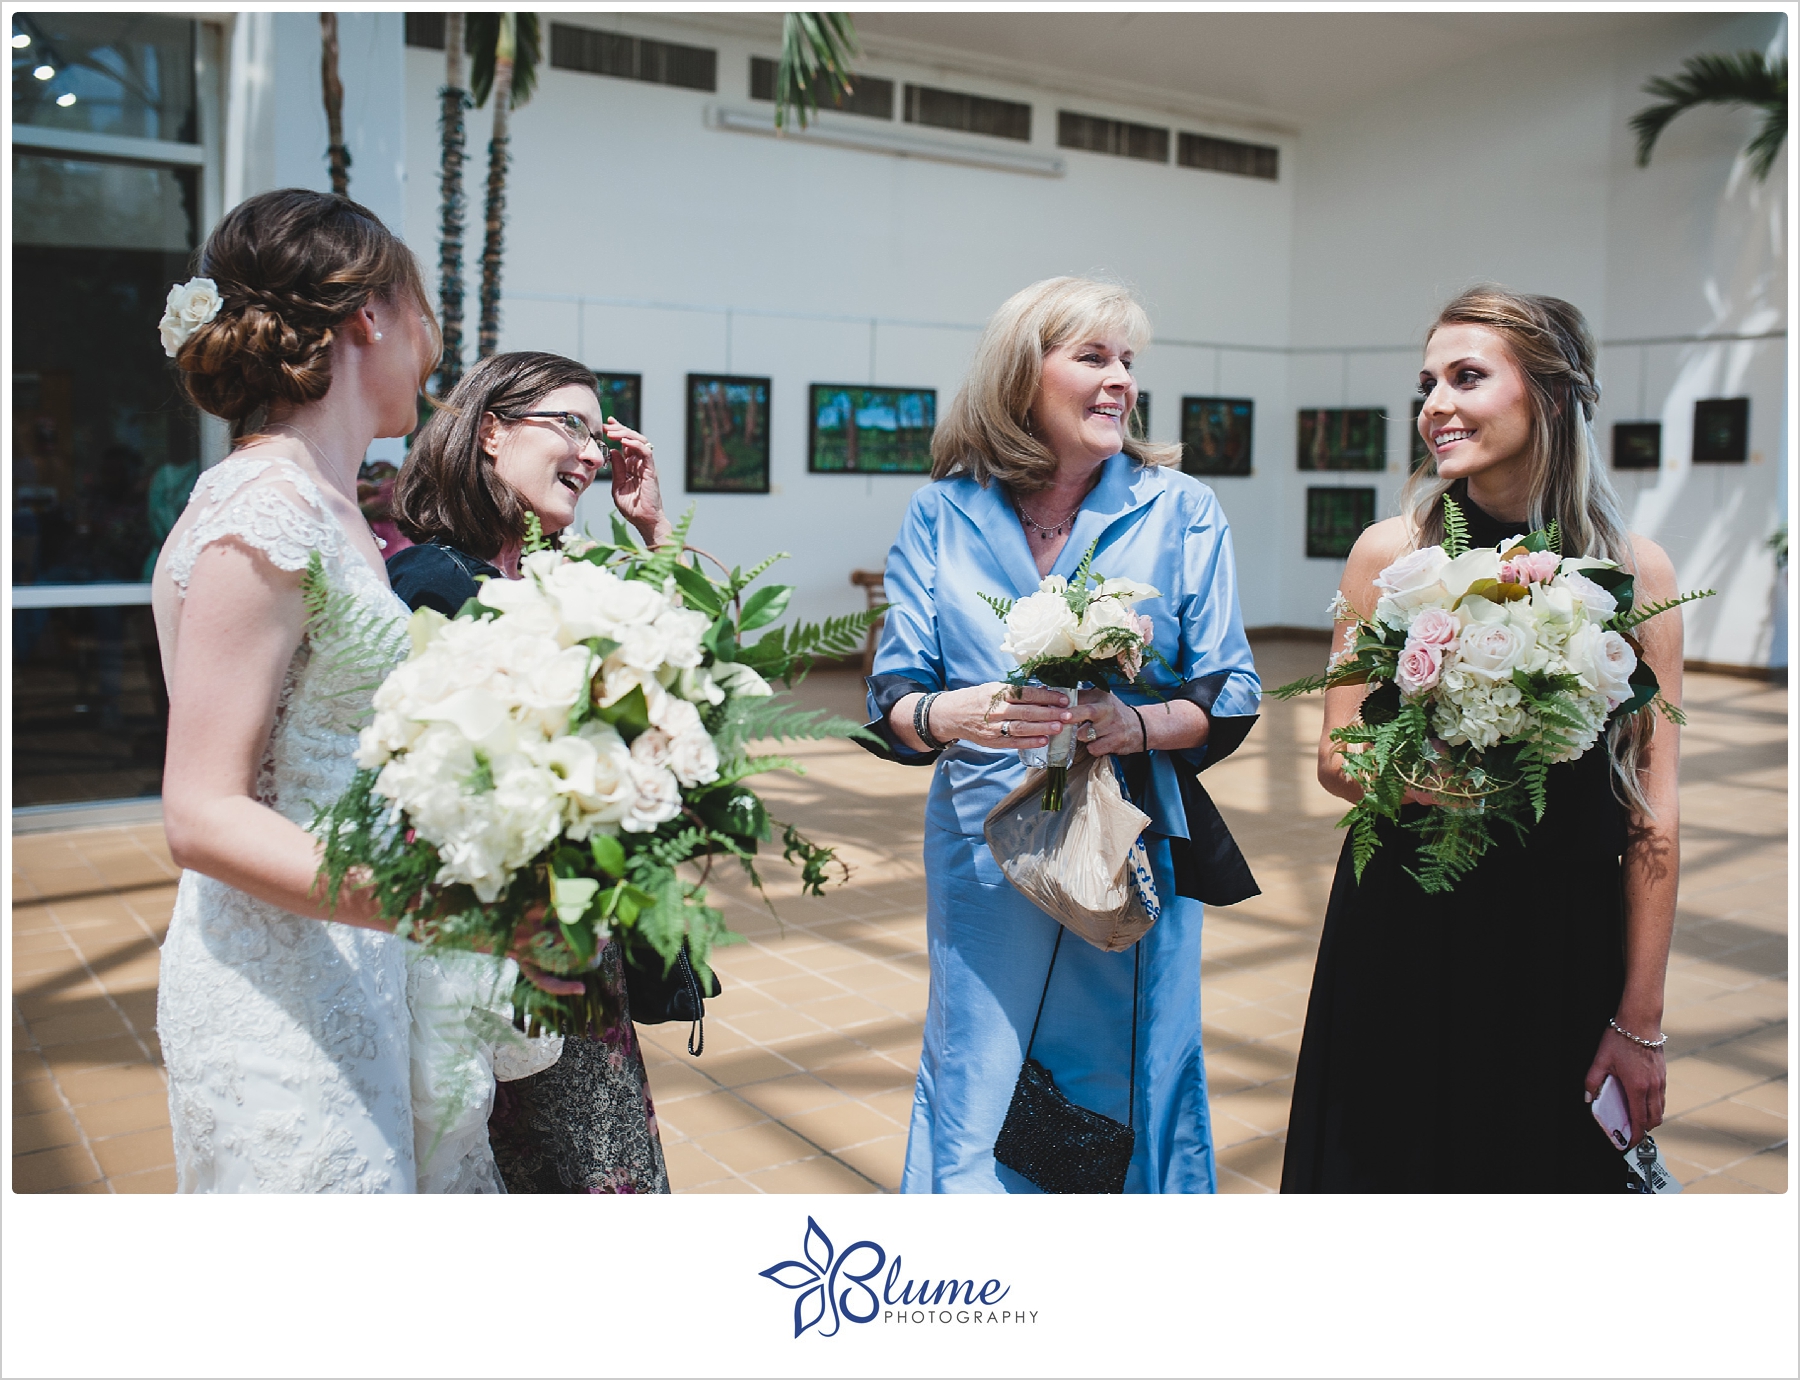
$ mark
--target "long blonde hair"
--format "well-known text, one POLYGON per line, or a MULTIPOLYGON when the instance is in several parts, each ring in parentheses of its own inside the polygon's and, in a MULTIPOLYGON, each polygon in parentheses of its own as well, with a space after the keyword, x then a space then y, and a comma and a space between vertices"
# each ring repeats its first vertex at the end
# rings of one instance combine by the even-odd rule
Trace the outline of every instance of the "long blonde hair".
MULTIPOLYGON (((967 474, 984 487, 995 478, 1021 494, 1048 488, 1058 467, 1055 455, 1032 433, 1030 413, 1039 391, 1045 354, 1077 336, 1119 333, 1138 351, 1150 339, 1150 324, 1142 307, 1125 287, 1088 278, 1065 276, 1040 281, 1015 294, 997 310, 983 331, 967 378, 935 430, 932 445, 934 481, 967 474)), ((1152 444, 1137 433, 1135 409, 1122 450, 1141 465, 1172 465, 1180 461, 1180 446, 1152 444)))
MULTIPOLYGON (((1466 289, 1441 310, 1426 338, 1451 324, 1481 325, 1497 333, 1524 377, 1532 422, 1529 454, 1529 527, 1535 530, 1556 522, 1564 554, 1604 558, 1635 570, 1634 553, 1617 494, 1600 459, 1593 424, 1600 393, 1594 339, 1580 310, 1559 298, 1510 292, 1492 284, 1466 289)), ((1639 781, 1643 751, 1654 729, 1654 711, 1648 707, 1611 725, 1608 734, 1616 794, 1629 808, 1647 818, 1654 816, 1639 781)), ((1442 499, 1457 483, 1439 477, 1433 463, 1415 469, 1400 494, 1401 510, 1420 547, 1440 543, 1444 536, 1442 499)))

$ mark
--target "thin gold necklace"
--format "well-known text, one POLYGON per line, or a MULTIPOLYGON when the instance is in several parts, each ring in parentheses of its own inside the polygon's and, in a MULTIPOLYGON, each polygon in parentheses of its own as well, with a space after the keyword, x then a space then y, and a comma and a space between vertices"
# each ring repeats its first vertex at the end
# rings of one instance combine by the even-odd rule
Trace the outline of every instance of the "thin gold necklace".
POLYGON ((1041 540, 1050 540, 1062 534, 1079 512, 1085 500, 1085 493, 1061 520, 1052 526, 1046 526, 1032 517, 1019 497, 1015 496, 1013 502, 1016 511, 1024 523, 1038 534, 1041 540))

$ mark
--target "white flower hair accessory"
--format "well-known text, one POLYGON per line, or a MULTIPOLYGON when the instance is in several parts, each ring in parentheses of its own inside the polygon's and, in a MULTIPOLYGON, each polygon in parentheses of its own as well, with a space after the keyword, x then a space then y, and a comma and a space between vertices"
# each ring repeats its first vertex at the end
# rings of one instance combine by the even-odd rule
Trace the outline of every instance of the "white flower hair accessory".
POLYGON ((158 330, 166 355, 172 359, 198 328, 213 321, 221 308, 222 300, 215 281, 206 277, 197 277, 184 284, 176 284, 170 289, 158 330))

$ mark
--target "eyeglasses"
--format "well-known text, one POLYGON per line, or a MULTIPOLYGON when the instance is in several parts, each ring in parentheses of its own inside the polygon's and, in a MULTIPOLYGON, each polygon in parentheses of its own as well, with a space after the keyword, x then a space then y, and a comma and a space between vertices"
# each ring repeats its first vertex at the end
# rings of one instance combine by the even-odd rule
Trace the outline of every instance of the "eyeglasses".
POLYGON ((585 449, 590 441, 594 442, 603 454, 607 448, 606 439, 603 434, 596 434, 587 421, 580 414, 564 411, 533 411, 510 414, 496 414, 511 422, 528 419, 546 419, 555 421, 574 442, 578 453, 585 449))

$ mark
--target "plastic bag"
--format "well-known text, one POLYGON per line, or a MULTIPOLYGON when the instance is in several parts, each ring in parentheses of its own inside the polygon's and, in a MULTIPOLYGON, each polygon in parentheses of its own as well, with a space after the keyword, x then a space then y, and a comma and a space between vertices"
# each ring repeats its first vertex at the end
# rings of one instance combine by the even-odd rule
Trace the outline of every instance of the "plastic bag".
POLYGON ((1039 769, 992 810, 985 821, 985 838, 1004 875, 1027 898, 1089 943, 1109 953, 1127 949, 1152 927, 1161 912, 1141 833, 1151 819, 1123 797, 1111 757, 1101 761, 1083 752, 1068 769, 1064 809, 1046 812, 1039 807, 1048 774, 1039 769))

